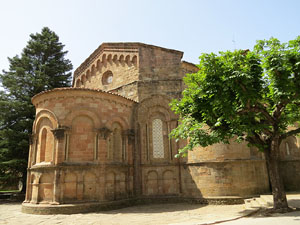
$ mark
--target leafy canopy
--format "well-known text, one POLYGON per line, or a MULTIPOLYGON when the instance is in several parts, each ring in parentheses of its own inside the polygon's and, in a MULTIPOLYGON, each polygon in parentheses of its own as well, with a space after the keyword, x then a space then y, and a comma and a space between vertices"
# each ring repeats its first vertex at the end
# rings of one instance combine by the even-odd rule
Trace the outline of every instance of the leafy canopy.
MULTIPOLYGON (((12 58, 8 58, 9 62, 9 71, 3 71, 0 75, 0 81, 4 90, 0 92, 0 171, 4 172, 0 175, 0 179, 3 173, 9 171, 15 174, 26 171, 26 164, 28 158, 29 142, 29 137, 32 132, 32 126, 34 119, 35 111, 34 107, 31 103, 31 98, 39 92, 59 87, 70 86, 72 65, 68 59, 64 59, 67 52, 63 50, 64 46, 59 40, 59 37, 52 31, 46 27, 42 29, 41 33, 31 34, 27 45, 23 50, 20 57, 17 55, 12 58), (15 166, 18 164, 23 166, 15 166)), ((5 174, 6 178, 11 175, 5 174)))
POLYGON ((289 136, 299 133, 300 129, 295 129, 287 132, 288 126, 295 126, 300 119, 300 97, 299 93, 300 87, 300 36, 286 43, 281 43, 276 39, 258 41, 253 50, 239 50, 208 54, 202 54, 200 57, 199 72, 185 75, 184 81, 187 87, 183 92, 182 99, 172 101, 171 106, 173 111, 181 116, 181 124, 171 132, 171 137, 189 139, 187 146, 180 150, 180 154, 186 155, 186 150, 190 150, 197 146, 207 146, 219 142, 228 143, 233 137, 237 137, 237 141, 247 140, 250 145, 256 146, 261 152, 267 148, 271 140, 276 137, 281 140, 289 136))

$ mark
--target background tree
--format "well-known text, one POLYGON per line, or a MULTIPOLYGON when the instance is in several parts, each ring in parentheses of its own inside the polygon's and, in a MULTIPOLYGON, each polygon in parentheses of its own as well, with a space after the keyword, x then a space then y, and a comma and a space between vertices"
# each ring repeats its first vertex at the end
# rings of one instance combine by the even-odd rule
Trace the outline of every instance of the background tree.
POLYGON ((29 145, 29 137, 32 132, 32 126, 35 114, 35 109, 31 102, 31 98, 39 92, 55 88, 69 86, 71 81, 71 77, 72 63, 64 57, 68 52, 63 50, 64 45, 59 42, 59 37, 52 31, 46 27, 42 29, 41 33, 31 34, 27 45, 23 50, 20 56, 16 56, 12 58, 8 58, 10 64, 8 71, 3 71, 0 75, 0 81, 4 90, 0 94, 0 182, 11 182, 15 179, 23 175, 23 180, 26 181, 26 173, 29 145))
POLYGON ((246 141, 260 151, 264 152, 271 184, 274 201, 274 209, 285 212, 289 209, 279 169, 279 146, 283 139, 299 133, 298 123, 300 118, 300 35, 297 39, 281 44, 275 37, 268 40, 258 41, 253 51, 241 50, 222 52, 218 54, 204 54, 200 56, 199 72, 187 75, 184 79, 187 87, 183 92, 182 100, 174 100, 171 105, 173 110, 182 117, 181 124, 171 132, 171 137, 189 139, 188 145, 179 151, 184 155, 190 150, 199 145, 204 147, 219 142, 227 143, 234 138, 238 141, 246 141))

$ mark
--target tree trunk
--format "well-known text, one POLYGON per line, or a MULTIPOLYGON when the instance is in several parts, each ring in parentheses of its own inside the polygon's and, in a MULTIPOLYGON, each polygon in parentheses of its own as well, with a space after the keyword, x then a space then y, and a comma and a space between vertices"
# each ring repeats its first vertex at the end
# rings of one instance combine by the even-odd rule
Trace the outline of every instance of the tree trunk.
POLYGON ((279 165, 279 146, 280 142, 277 140, 273 140, 270 145, 269 148, 264 151, 267 164, 267 167, 269 174, 272 190, 274 205, 273 209, 280 211, 285 212, 289 209, 285 192, 282 178, 280 174, 279 165))

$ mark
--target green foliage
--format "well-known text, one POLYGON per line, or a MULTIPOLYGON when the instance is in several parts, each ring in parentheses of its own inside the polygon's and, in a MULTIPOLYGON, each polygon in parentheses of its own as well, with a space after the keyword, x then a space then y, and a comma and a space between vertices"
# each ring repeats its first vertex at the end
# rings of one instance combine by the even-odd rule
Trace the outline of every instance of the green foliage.
POLYGON ((0 162, 0 186, 8 186, 13 184, 17 184, 18 181, 22 178, 24 169, 27 165, 27 161, 24 159, 13 159, 8 161, 2 162, 0 162))
POLYGON ((183 92, 183 97, 179 100, 173 100, 171 107, 181 118, 181 124, 171 132, 170 136, 177 139, 182 138, 190 140, 187 145, 179 153, 185 155, 187 150, 191 150, 196 146, 205 146, 220 142, 227 143, 235 136, 239 142, 245 140, 251 145, 255 146, 262 151, 266 150, 273 139, 278 138, 279 142, 286 137, 300 133, 300 129, 296 128, 287 132, 287 127, 296 125, 300 120, 300 76, 300 36, 294 40, 282 44, 275 37, 268 40, 258 41, 253 50, 241 50, 222 52, 218 54, 202 54, 200 58, 199 71, 193 74, 187 74, 184 80, 187 87, 183 92))
POLYGON ((64 45, 59 42, 59 37, 52 31, 46 27, 42 29, 41 33, 31 34, 27 45, 23 50, 20 57, 17 55, 12 58, 8 58, 10 64, 8 71, 3 71, 0 75, 0 81, 4 89, 0 94, 0 168, 1 172, 0 177, 2 179, 15 176, 17 172, 25 174, 26 172, 27 163, 22 163, 27 161, 28 157, 29 143, 29 137, 32 132, 32 126, 34 119, 35 111, 34 107, 31 103, 31 98, 39 92, 59 87, 69 86, 71 81, 71 75, 72 65, 70 61, 64 58, 68 51, 63 51, 64 45))

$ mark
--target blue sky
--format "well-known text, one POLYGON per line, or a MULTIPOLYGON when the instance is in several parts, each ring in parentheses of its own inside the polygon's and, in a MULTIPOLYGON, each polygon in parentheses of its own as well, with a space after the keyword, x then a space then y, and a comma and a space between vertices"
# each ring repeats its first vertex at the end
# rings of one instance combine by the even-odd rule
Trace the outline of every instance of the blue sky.
POLYGON ((47 26, 58 34, 62 43, 69 52, 67 56, 72 62, 75 70, 102 42, 141 42, 178 50, 185 52, 182 59, 197 64, 199 55, 204 52, 214 52, 237 49, 252 49, 257 39, 267 39, 273 36, 285 42, 300 35, 300 1, 296 0, 184 0, 62 0, 2 0, 0 4, 0 26, 1 30, 0 41, 0 70, 8 69, 8 58, 20 54, 29 39, 30 33, 40 32, 43 26, 47 26))

